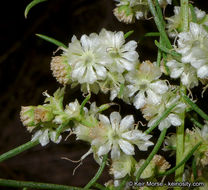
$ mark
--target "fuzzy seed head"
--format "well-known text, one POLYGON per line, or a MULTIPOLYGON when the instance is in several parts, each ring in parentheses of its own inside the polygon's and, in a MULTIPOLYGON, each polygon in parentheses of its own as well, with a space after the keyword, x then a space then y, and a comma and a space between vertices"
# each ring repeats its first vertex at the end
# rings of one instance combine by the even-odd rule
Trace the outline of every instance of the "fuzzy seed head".
POLYGON ((65 57, 63 56, 56 56, 52 58, 51 64, 51 68, 53 75, 60 84, 67 85, 69 83, 70 77, 69 78, 70 71, 70 67, 65 61, 65 57))

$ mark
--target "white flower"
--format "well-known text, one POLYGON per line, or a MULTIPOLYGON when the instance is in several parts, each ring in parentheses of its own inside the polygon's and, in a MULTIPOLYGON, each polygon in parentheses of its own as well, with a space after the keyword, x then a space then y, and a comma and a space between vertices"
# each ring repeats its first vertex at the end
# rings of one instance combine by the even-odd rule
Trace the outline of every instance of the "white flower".
MULTIPOLYGON (((167 27, 167 31, 170 37, 176 37, 177 33, 177 29, 180 33, 182 25, 181 21, 182 19, 181 20, 180 8, 179 6, 175 6, 174 9, 174 15, 168 18, 165 18, 168 20, 167 27)), ((196 16, 197 23, 207 25, 208 23, 207 19, 204 19, 206 15, 207 14, 203 11, 202 11, 196 7, 194 7, 194 9, 196 16)), ((189 10, 189 20, 190 22, 194 19, 192 19, 192 15, 190 9, 189 10)))
POLYGON ((182 103, 180 100, 180 96, 173 93, 172 91, 165 93, 162 97, 161 103, 156 105, 155 105, 151 103, 147 103, 143 109, 142 110, 143 115, 148 121, 149 119, 148 126, 149 127, 153 126, 158 119, 162 116, 165 110, 175 103, 177 104, 171 111, 167 117, 161 121, 158 127, 161 131, 165 128, 169 128, 171 125, 176 126, 180 126, 182 122, 181 117, 180 119, 179 114, 183 112, 186 107, 186 104, 182 103))
POLYGON ((113 32, 102 29, 99 35, 104 46, 107 54, 109 55, 112 60, 112 64, 114 64, 110 67, 110 71, 115 72, 124 72, 125 70, 130 71, 135 69, 135 65, 139 57, 137 52, 135 51, 137 46, 137 42, 132 40, 125 44, 125 42, 124 33, 120 31, 121 32, 113 32))
POLYGON ((202 79, 207 78, 208 76, 208 33, 204 30, 202 26, 194 23, 190 23, 190 27, 189 32, 183 32, 178 35, 179 36, 178 43, 178 47, 177 52, 181 53, 182 55, 182 62, 187 63, 191 63, 191 65, 197 69, 197 76, 202 79))
POLYGON ((148 61, 146 61, 141 64, 140 63, 139 69, 134 72, 128 73, 126 76, 126 80, 131 84, 127 85, 127 86, 129 94, 129 98, 134 96, 133 101, 134 106, 138 109, 142 108, 147 102, 147 99, 153 103, 156 104, 160 103, 161 99, 161 94, 164 94, 168 89, 166 82, 162 80, 158 80, 159 78, 162 74, 159 67, 155 66, 155 65, 148 61))
POLYGON ((66 106, 64 112, 58 112, 58 113, 54 120, 53 120, 56 124, 60 124, 67 123, 70 119, 79 117, 80 113, 80 109, 81 107, 78 101, 77 102, 77 98, 74 102, 72 102, 67 105, 66 106))
POLYGON ((87 83, 91 84, 98 80, 102 79, 101 80, 105 79, 106 75, 106 65, 109 63, 105 53, 104 52, 102 46, 100 45, 100 41, 98 35, 94 33, 91 33, 89 37, 86 35, 82 35, 82 36, 79 42, 75 36, 72 37, 72 41, 69 45, 68 49, 64 51, 66 52, 65 53, 68 57, 68 62, 71 67, 71 76, 74 81, 77 81, 82 84, 83 83, 87 83))
POLYGON ((182 63, 175 60, 171 60, 166 63, 166 64, 169 68, 170 72, 170 77, 175 79, 180 77, 182 84, 186 86, 188 88, 192 88, 196 86, 198 86, 198 80, 197 76, 196 69, 193 67, 188 63, 182 63))
MULTIPOLYGON (((129 24, 129 23, 133 23, 135 21, 135 17, 138 21, 139 20, 144 18, 147 19, 147 15, 149 11, 148 2, 147 0, 114 0, 117 2, 116 6, 117 6, 114 10, 114 14, 120 22, 123 22, 129 24)), ((165 8, 168 5, 166 4, 171 4, 172 0, 159 0, 159 3, 161 7, 165 8)))
POLYGON ((116 16, 119 21, 127 23, 127 24, 132 23, 135 21, 135 18, 139 20, 140 19, 147 18, 147 15, 149 11, 148 2, 147 0, 115 0, 118 2, 117 6, 118 7, 114 9, 114 15, 116 16))
POLYGON ((38 130, 32 137, 31 141, 34 141, 38 139, 40 143, 42 146, 46 146, 49 142, 50 140, 57 144, 60 143, 60 142, 62 138, 61 134, 56 141, 56 133, 57 135, 56 131, 51 130, 47 129, 40 129, 42 130, 38 130))
POLYGON ((128 155, 134 155, 134 148, 133 144, 137 145, 138 148, 143 151, 146 151, 149 145, 150 146, 154 144, 148 140, 151 138, 151 135, 147 135, 141 132, 140 130, 134 129, 134 120, 132 115, 128 115, 121 120, 121 116, 118 112, 114 112, 110 114, 110 120, 104 115, 100 114, 99 117, 100 122, 99 124, 89 128, 82 125, 77 126, 75 129, 75 133, 78 139, 84 140, 90 142, 93 150, 99 157, 111 151, 111 159, 118 159, 122 152, 128 155))

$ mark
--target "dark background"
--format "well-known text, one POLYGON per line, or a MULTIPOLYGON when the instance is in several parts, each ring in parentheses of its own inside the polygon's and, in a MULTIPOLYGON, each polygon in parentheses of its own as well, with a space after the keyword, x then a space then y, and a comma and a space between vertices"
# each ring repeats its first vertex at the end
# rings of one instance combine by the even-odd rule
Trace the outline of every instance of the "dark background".
MULTIPOLYGON (((51 0, 40 4, 32 9, 29 14, 27 19, 24 18, 24 9, 30 0, 9 0, 1 2, 0 8, 0 88, 0 154, 18 146, 30 140, 31 136, 19 120, 19 113, 22 105, 35 105, 42 104, 44 99, 41 93, 48 89, 50 95, 60 86, 52 76, 50 69, 50 61, 53 54, 57 47, 35 36, 36 33, 44 34, 54 38, 66 44, 70 42, 71 37, 75 34, 79 39, 82 34, 89 34, 93 32, 98 32, 103 28, 114 31, 122 31, 127 32, 132 29, 136 32, 128 39, 140 40, 142 35, 151 31, 157 31, 152 20, 148 21, 138 21, 134 24, 128 25, 121 23, 113 16, 112 11, 115 6, 113 0, 51 0)), ((9 179, 37 181, 79 186, 83 186, 93 177, 98 168, 91 155, 85 159, 82 166, 78 169, 73 177, 72 172, 77 164, 61 159, 62 156, 67 157, 73 160, 79 160, 82 155, 89 149, 89 145, 80 141, 78 143, 73 136, 69 140, 63 141, 58 145, 51 143, 45 147, 38 146, 0 164, 0 177, 9 179)), ((153 43, 153 39, 147 38, 139 43, 138 50, 141 60, 149 59, 154 62, 156 58, 156 49, 153 43)), ((66 98, 66 102, 72 101, 77 97, 81 103, 83 99, 79 89, 71 90, 68 86, 66 98)), ((122 103, 122 101, 116 100, 116 102, 121 103, 121 113, 138 115, 137 121, 142 119, 140 113, 133 108, 122 103)), ((98 96, 93 96, 92 99, 98 102, 98 105, 109 101, 108 95, 99 94, 98 96)), ((208 2, 202 0, 197 2, 201 9, 208 10, 208 2)), ((110 179, 106 170, 99 182, 103 183, 110 179)), ((204 99, 200 99, 200 91, 197 96, 199 100, 199 105, 208 98, 206 92, 204 99)), ((196 88, 194 92, 199 92, 196 88)), ((145 155, 139 155, 144 157, 145 155)))

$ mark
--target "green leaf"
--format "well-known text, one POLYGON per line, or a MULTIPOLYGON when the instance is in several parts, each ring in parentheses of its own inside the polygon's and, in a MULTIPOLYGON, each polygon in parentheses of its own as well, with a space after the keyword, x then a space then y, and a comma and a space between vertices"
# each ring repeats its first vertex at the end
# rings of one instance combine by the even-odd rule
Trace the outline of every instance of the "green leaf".
POLYGON ((26 19, 27 17, 27 16, 31 8, 32 8, 36 5, 42 2, 48 1, 46 0, 33 0, 32 2, 28 4, 26 8, 24 14, 26 19))
POLYGON ((36 34, 36 36, 40 37, 40 38, 45 40, 53 44, 59 46, 57 47, 62 47, 66 49, 68 48, 66 45, 59 41, 53 38, 49 37, 45 35, 40 34, 36 34))
POLYGON ((189 4, 189 6, 191 13, 192 18, 192 22, 197 23, 197 18, 194 8, 192 4, 189 4))
POLYGON ((160 33, 158 32, 149 32, 144 35, 146 37, 159 37, 160 35, 160 33))
POLYGON ((185 95, 183 93, 182 96, 187 103, 191 106, 193 110, 197 112, 202 118, 208 121, 208 115, 202 110, 192 101, 185 95))
POLYGON ((128 37, 135 32, 133 31, 135 30, 132 30, 124 34, 124 38, 126 39, 128 37))
MULTIPOLYGON (((181 54, 178 53, 173 50, 171 50, 162 45, 157 41, 155 39, 155 45, 164 52, 171 55, 175 57, 181 58, 181 54)), ((180 59, 179 59, 176 61, 180 61, 180 59)))

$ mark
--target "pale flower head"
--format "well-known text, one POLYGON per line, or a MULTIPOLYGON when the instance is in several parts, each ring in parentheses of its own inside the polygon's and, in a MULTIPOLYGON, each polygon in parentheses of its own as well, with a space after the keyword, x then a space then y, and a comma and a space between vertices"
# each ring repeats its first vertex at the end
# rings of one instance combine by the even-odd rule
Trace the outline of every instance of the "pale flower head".
MULTIPOLYGON (((179 6, 175 6, 174 9, 174 15, 168 18, 165 18, 168 20, 167 27, 167 31, 169 36, 172 37, 176 37, 178 32, 180 33, 182 30, 182 21, 180 12, 181 8, 179 6)), ((202 24, 206 25, 208 24, 208 20, 205 12, 201 10, 196 7, 194 7, 194 9, 196 16, 196 21, 198 24, 202 24)), ((189 21, 192 22, 193 22, 193 20, 190 8, 189 9, 189 21)))
POLYGON ((182 58, 183 59, 181 59, 183 63, 190 63, 193 67, 197 69, 197 76, 202 79, 207 78, 208 76, 208 33, 204 30, 203 26, 199 25, 195 23, 190 23, 190 27, 189 32, 183 32, 178 35, 179 39, 178 40, 178 47, 177 52, 182 54, 182 58))
POLYGON ((205 120, 205 124, 202 129, 200 129, 197 127, 193 128, 193 130, 191 130, 187 129, 186 131, 185 142, 187 146, 187 149, 190 150, 198 143, 200 142, 202 143, 199 147, 194 153, 195 158, 196 156, 197 161, 197 165, 202 165, 200 166, 204 167, 208 165, 208 122, 206 121, 205 120))
POLYGON ((161 95, 165 93, 168 89, 168 87, 165 81, 159 79, 162 74, 159 67, 158 67, 149 61, 146 61, 139 65, 139 70, 135 70, 134 72, 131 72, 126 75, 126 80, 128 81, 129 85, 127 85, 128 93, 129 93, 129 97, 133 97, 133 102, 134 106, 138 109, 142 108, 147 102, 147 100, 152 102, 154 104, 159 104, 161 100, 161 95))
POLYGON ((150 127, 154 125, 156 121, 160 118, 167 109, 174 104, 176 104, 176 105, 171 111, 166 118, 163 119, 158 126, 159 130, 161 130, 161 131, 165 128, 169 128, 171 125, 176 126, 180 126, 182 122, 182 121, 179 115, 185 110, 186 106, 181 100, 179 95, 172 92, 173 91, 167 91, 162 97, 160 104, 155 105, 149 102, 148 102, 142 110, 143 115, 145 119, 149 120, 148 125, 148 127, 150 127))
POLYGON ((69 64, 67 62, 67 57, 63 56, 56 56, 52 58, 51 64, 51 68, 53 75, 60 84, 66 85, 70 83, 71 82, 70 78, 71 80, 71 68, 69 64))
POLYGON ((193 67, 188 63, 182 63, 175 60, 171 60, 166 63, 170 71, 170 77, 175 79, 180 77, 182 84, 188 88, 192 88, 196 86, 198 86, 198 81, 196 69, 193 67))
POLYGON ((149 11, 148 3, 147 0, 115 0, 119 3, 115 4, 117 5, 117 8, 114 9, 114 14, 120 22, 123 22, 127 24, 135 22, 135 19, 139 20, 142 19, 147 18, 147 15, 149 11))
POLYGON ((134 120, 132 115, 125 116, 122 120, 119 112, 114 112, 110 114, 110 120, 105 115, 99 114, 99 124, 92 127, 85 127, 81 125, 75 128, 75 133, 78 139, 84 140, 90 142, 92 147, 99 157, 108 153, 111 152, 111 159, 118 159, 122 153, 129 155, 134 155, 134 143, 141 151, 146 151, 149 146, 154 144, 148 140, 151 138, 151 135, 147 135, 141 132, 140 130, 134 129, 134 120))
MULTIPOLYGON (((150 162, 146 168, 145 168, 140 177, 141 179, 145 179, 148 178, 153 177, 159 173, 161 173, 165 171, 169 168, 170 168, 170 164, 167 162, 163 156, 159 155, 156 154, 150 162)), ((144 164, 145 160, 143 159, 141 159, 135 166, 135 171, 134 175, 136 176, 141 166, 144 164)))
POLYGON ((120 31, 121 32, 113 32, 102 29, 99 35, 100 39, 102 42, 103 48, 109 56, 111 58, 111 62, 112 64, 110 68, 110 71, 113 72, 121 72, 121 73, 127 70, 127 71, 131 71, 135 69, 135 65, 139 57, 137 51, 136 53, 137 42, 132 40, 125 44, 125 42, 124 33, 120 31))
POLYGON ((68 49, 65 49, 65 54, 68 58, 68 63, 71 67, 71 76, 72 80, 76 82, 77 81, 82 84, 87 83, 91 84, 98 80, 102 80, 105 79, 106 75, 106 65, 109 64, 108 60, 105 53, 103 53, 103 49, 99 39, 98 35, 94 33, 93 33, 88 36, 83 34, 80 40, 80 41, 74 36, 72 37, 72 41, 69 45, 68 49))
POLYGON ((109 173, 114 175, 114 179, 120 179, 126 176, 127 174, 130 175, 131 170, 134 164, 134 160, 133 157, 122 153, 120 157, 118 158, 120 159, 114 159, 112 162, 111 168, 109 173))

